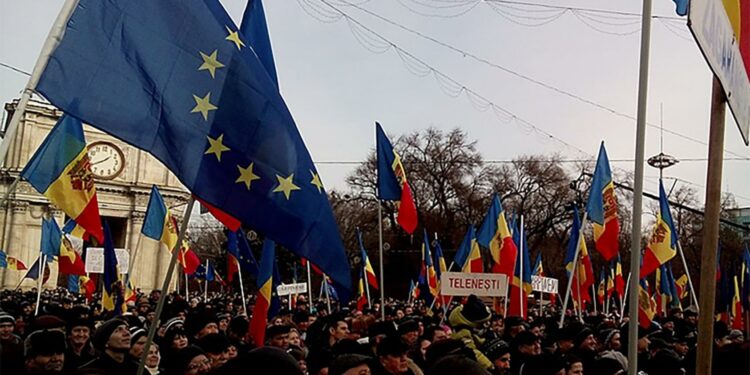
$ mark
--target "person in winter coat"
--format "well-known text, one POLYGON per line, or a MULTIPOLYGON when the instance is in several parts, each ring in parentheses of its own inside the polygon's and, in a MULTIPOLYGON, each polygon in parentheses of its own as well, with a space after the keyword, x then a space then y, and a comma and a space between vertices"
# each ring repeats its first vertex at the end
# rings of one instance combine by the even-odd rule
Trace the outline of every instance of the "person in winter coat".
POLYGON ((478 349, 486 342, 478 333, 485 323, 489 321, 491 317, 491 313, 488 307, 474 295, 470 295, 465 304, 459 306, 452 310, 449 316, 449 323, 454 331, 451 335, 451 338, 460 340, 469 348, 473 350, 477 361, 481 365, 488 370, 493 368, 493 363, 478 349))

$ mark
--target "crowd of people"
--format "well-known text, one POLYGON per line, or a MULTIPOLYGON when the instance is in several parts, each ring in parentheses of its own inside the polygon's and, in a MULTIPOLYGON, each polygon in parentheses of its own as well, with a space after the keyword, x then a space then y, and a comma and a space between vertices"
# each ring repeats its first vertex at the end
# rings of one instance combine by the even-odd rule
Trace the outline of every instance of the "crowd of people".
MULTIPOLYGON (((542 310, 529 306, 528 318, 505 317, 492 311, 485 302, 473 296, 432 308, 422 301, 410 303, 386 300, 385 320, 380 319, 379 303, 364 311, 334 303, 331 310, 321 300, 311 305, 304 296, 296 296, 292 304, 287 301, 276 317, 268 321, 264 343, 254 343, 248 334, 249 321, 240 297, 231 293, 214 293, 206 299, 197 296, 190 299, 172 292, 168 297, 155 338, 145 358, 145 374, 187 375, 206 374, 413 375, 469 374, 556 375, 613 375, 626 373, 628 369, 627 336, 628 319, 604 314, 586 314, 582 319, 568 312, 563 327, 558 329, 559 313, 552 304, 542 310)), ((123 315, 116 316, 102 311, 101 307, 63 289, 43 291, 36 315, 36 291, 0 291, 0 375, 31 374, 135 374, 146 346, 148 329, 156 322, 155 311, 160 291, 138 296, 123 315)), ((648 329, 638 328, 637 370, 653 375, 694 374, 697 331, 697 312, 693 307, 675 310, 653 322, 648 329)), ((750 374, 750 344, 741 331, 731 330, 719 320, 714 327, 714 374, 750 374)))

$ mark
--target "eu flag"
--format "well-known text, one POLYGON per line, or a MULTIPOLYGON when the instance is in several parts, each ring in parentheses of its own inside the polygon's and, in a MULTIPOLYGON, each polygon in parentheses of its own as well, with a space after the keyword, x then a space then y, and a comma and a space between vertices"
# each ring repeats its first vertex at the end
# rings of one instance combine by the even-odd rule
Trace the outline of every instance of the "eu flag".
POLYGON ((138 0, 80 0, 66 27, 64 37, 52 55, 37 88, 53 104, 85 122, 152 154, 167 166, 195 196, 234 217, 299 255, 311 260, 335 280, 348 299, 352 289, 348 262, 325 190, 291 115, 272 78, 243 35, 217 0, 154 1, 138 0))

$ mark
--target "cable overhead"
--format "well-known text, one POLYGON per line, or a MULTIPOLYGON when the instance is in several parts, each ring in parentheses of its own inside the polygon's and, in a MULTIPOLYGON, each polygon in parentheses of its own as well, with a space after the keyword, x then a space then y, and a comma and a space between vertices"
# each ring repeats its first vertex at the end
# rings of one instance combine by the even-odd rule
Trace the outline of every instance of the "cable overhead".
MULTIPOLYGON (((506 67, 493 62, 450 44, 441 41, 414 29, 410 28, 363 7, 358 4, 354 4, 347 0, 338 0, 338 2, 361 11, 386 23, 457 53, 493 68, 497 69, 557 93, 617 116, 630 120, 635 121, 637 117, 625 113, 557 87, 506 67)), ((664 132, 679 138, 708 147, 707 143, 703 141, 663 127, 664 132)), ((738 153, 724 149, 725 154, 749 160, 750 158, 738 153)), ((659 124, 647 122, 647 126, 656 129, 663 129, 659 124)), ((421 74, 415 72, 416 75, 423 76, 430 73, 429 72, 421 74)), ((343 15, 343 17, 348 19, 349 15, 343 15)), ((414 72, 409 66, 406 67, 414 72)))

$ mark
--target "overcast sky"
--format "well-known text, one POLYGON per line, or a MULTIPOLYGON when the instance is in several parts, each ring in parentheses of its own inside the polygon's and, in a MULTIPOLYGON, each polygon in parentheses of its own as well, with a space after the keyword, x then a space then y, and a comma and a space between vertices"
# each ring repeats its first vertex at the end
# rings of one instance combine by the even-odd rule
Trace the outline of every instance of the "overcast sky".
MULTIPOLYGON (((639 18, 621 14, 611 14, 469 0, 438 1, 434 0, 326 0, 351 18, 342 17, 320 0, 264 0, 282 93, 328 188, 344 189, 346 177, 374 146, 374 122, 378 120, 392 137, 432 126, 446 131, 458 126, 467 132, 487 160, 508 160, 523 154, 562 154, 565 159, 594 158, 601 140, 605 141, 614 168, 633 170, 635 123, 636 104, 640 33, 639 18), (508 112, 498 115, 492 109, 483 111, 483 99, 447 95, 454 89, 429 71, 432 67, 508 112), (487 64, 418 36, 345 3, 347 1, 391 21, 486 60, 487 64), (508 70, 603 106, 597 107, 514 75, 508 70), (382 35, 400 51, 364 31, 356 22, 382 35), (559 139, 562 143, 531 129, 530 124, 559 139), (429 68, 408 60, 407 53, 422 60, 429 68)), ((698 189, 701 200, 704 194, 711 84, 712 75, 683 20, 654 19, 653 23, 648 121, 658 126, 663 105, 664 151, 684 161, 664 173, 698 189)), ((0 62, 30 73, 50 27, 61 6, 63 0, 0 0, 0 62)), ((736 125, 727 111, 723 191, 734 193, 739 206, 750 206, 750 149, 744 145, 736 125)), ((641 1, 581 0, 528 0, 536 4, 640 13, 641 1)), ((18 97, 28 77, 0 65, 0 100, 4 103, 18 97)), ((646 157, 659 153, 659 127, 647 129, 646 157)), ((239 24, 246 0, 223 0, 224 6, 239 24)), ((654 15, 675 17, 672 0, 654 0, 654 15)), ((645 190, 657 192, 658 170, 646 169, 645 190)))

